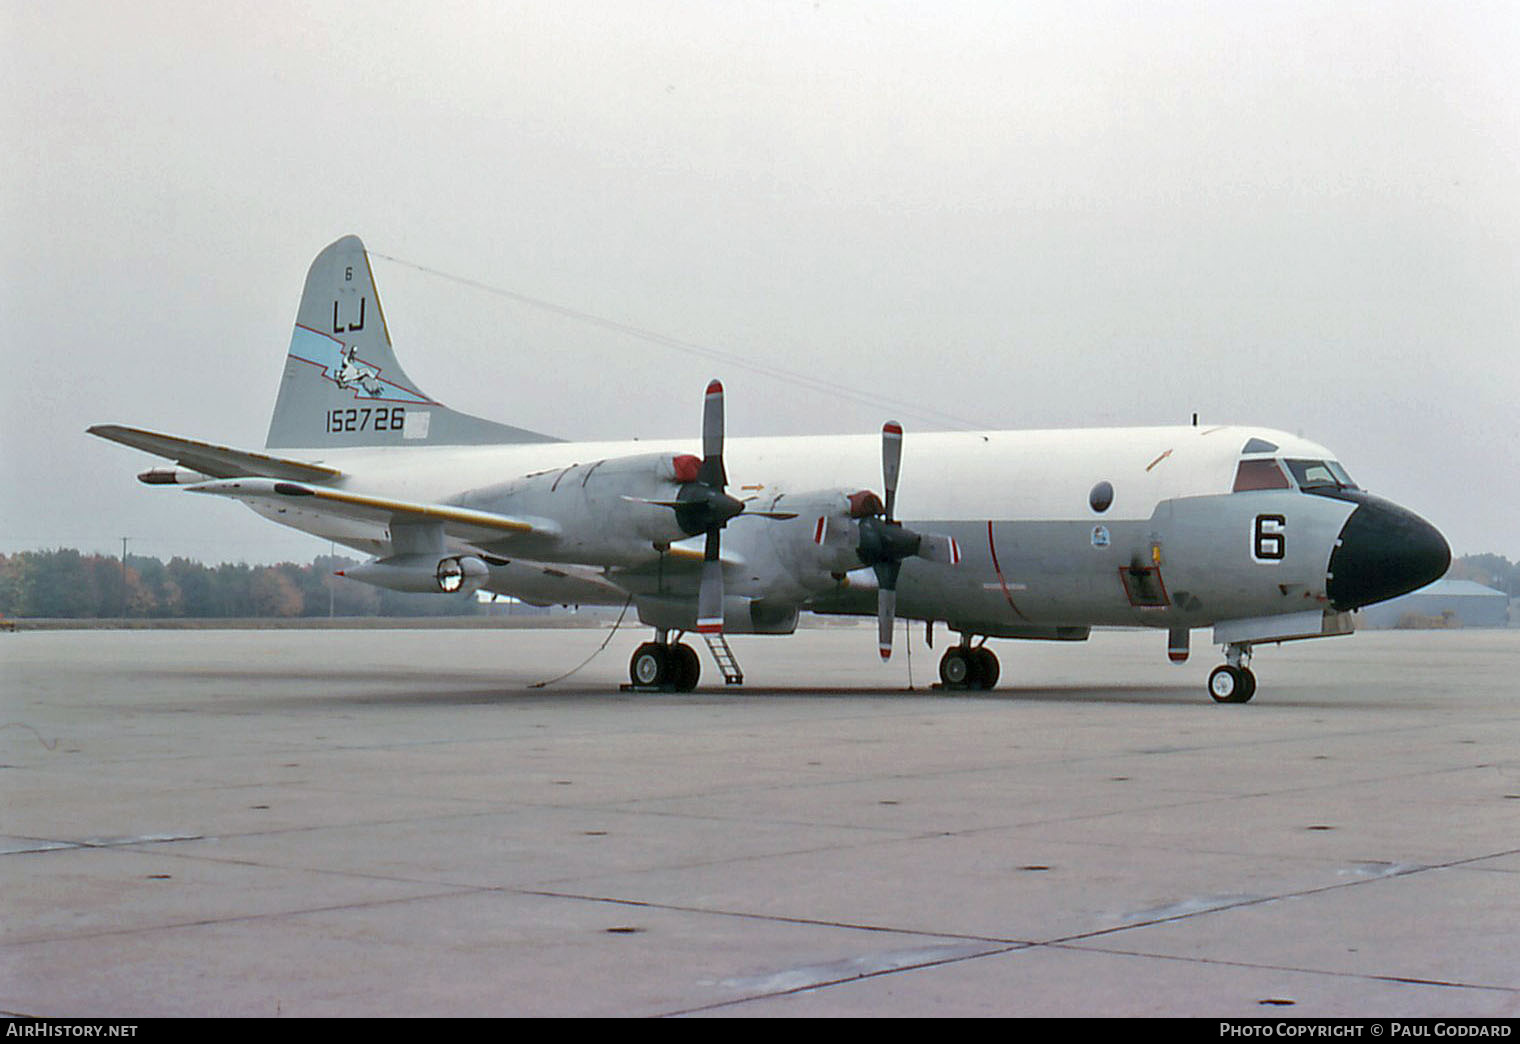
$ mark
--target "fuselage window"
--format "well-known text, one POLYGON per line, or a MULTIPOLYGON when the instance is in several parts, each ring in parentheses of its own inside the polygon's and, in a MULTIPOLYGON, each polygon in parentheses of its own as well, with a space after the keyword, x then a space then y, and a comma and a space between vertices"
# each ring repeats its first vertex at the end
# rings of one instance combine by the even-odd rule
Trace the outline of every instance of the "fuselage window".
POLYGON ((1240 461, 1233 487, 1233 492, 1290 488, 1290 484, 1275 460, 1267 459, 1240 461))
POLYGON ((1105 512, 1111 506, 1114 495, 1113 485, 1107 481, 1101 481, 1092 488, 1089 498, 1089 503, 1092 510, 1097 513, 1105 512))

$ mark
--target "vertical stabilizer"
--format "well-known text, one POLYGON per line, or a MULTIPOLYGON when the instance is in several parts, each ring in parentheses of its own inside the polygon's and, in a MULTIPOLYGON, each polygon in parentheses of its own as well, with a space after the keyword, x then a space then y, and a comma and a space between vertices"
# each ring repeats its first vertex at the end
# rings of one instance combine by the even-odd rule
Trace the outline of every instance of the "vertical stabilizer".
POLYGON ((315 259, 308 272, 266 442, 269 449, 439 445, 470 445, 556 441, 549 437, 454 411, 433 400, 413 383, 395 358, 364 245, 357 236, 347 236, 329 245, 315 259))

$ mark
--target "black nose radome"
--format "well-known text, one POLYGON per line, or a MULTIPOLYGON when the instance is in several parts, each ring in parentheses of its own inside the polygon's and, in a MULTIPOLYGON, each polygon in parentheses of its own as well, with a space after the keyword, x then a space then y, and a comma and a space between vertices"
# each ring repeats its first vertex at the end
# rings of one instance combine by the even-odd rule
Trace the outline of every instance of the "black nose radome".
POLYGON ((1342 612, 1386 600, 1422 587, 1444 575, 1451 562, 1450 548, 1441 533, 1431 524, 1404 508, 1362 493, 1354 498, 1358 506, 1346 521, 1330 560, 1327 592, 1334 608, 1342 612))

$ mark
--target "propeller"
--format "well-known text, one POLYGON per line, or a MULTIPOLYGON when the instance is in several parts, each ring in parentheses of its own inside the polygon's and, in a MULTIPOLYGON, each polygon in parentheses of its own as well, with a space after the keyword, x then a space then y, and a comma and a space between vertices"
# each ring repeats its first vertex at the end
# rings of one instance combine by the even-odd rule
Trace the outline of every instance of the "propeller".
POLYGON ((872 567, 877 579, 879 652, 883 660, 890 659, 895 618, 896 589, 903 559, 918 554, 922 543, 920 535, 902 526, 894 516, 897 488, 900 471, 903 433, 900 424, 890 420, 882 428, 882 461, 885 504, 872 495, 853 498, 852 505, 859 514, 859 541, 857 553, 863 563, 872 567))
POLYGON ((690 534, 705 533, 704 555, 698 598, 697 631, 705 634, 722 632, 724 587, 721 559, 721 532, 732 518, 745 513, 770 519, 783 520, 798 517, 792 512, 749 511, 745 502, 726 493, 727 476, 723 458, 725 421, 722 382, 712 379, 705 392, 702 422, 703 456, 693 478, 683 482, 675 500, 647 500, 642 502, 673 508, 680 529, 690 534))
POLYGON ((896 421, 889 421, 882 428, 882 460, 885 503, 867 490, 850 496, 851 514, 857 518, 859 530, 858 558, 876 574, 878 593, 878 649, 883 661, 891 659, 898 578, 905 558, 916 556, 948 564, 957 564, 960 559, 959 547, 952 538, 931 534, 919 534, 903 526, 895 517, 896 497, 901 465, 903 429, 896 421))

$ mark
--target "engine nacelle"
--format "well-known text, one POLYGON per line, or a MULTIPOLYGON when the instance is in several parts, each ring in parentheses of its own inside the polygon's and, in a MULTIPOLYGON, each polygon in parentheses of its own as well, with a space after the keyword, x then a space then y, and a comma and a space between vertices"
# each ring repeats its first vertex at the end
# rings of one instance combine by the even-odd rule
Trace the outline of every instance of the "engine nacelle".
POLYGON ((749 572, 770 578, 764 591, 750 591, 772 601, 801 603, 837 584, 837 577, 861 565, 856 549, 859 537, 857 520, 851 516, 850 495, 843 491, 823 490, 797 494, 782 494, 756 501, 755 509, 796 514, 791 518, 747 523, 744 515, 728 528, 725 546, 733 549, 749 565, 749 572))
MULTIPOLYGON (((869 559, 862 554, 868 525, 880 525, 876 517, 883 507, 879 497, 868 491, 823 490, 797 494, 784 494, 763 502, 763 507, 797 513, 795 519, 769 524, 762 530, 755 531, 751 542, 739 548, 748 557, 754 557, 759 549, 754 545, 762 540, 793 585, 791 589, 776 588, 768 596, 802 598, 836 587, 847 574, 854 577, 869 559)), ((917 542, 908 554, 942 564, 957 565, 961 555, 955 540, 942 535, 896 530, 917 542)))
POLYGON ((590 461, 538 473, 470 491, 457 500, 461 506, 516 516, 552 519, 558 528, 553 540, 539 547, 530 538, 514 541, 515 553, 527 557, 542 556, 549 561, 583 561, 630 566, 654 560, 659 549, 694 535, 691 527, 681 525, 682 513, 674 509, 680 501, 683 487, 695 481, 701 461, 693 455, 660 453, 590 461))
POLYGON ((186 468, 185 467, 157 467, 141 473, 137 477, 140 482, 150 485, 192 485, 213 480, 212 476, 186 468))
POLYGON ((398 592, 445 594, 474 593, 490 578, 489 566, 480 558, 470 555, 439 556, 435 555, 409 554, 374 560, 339 571, 336 575, 398 592))

